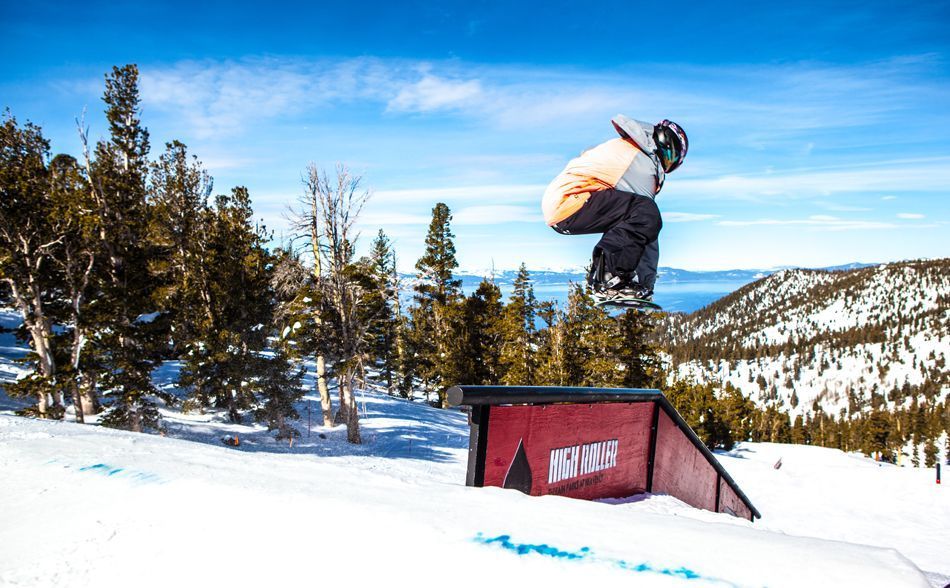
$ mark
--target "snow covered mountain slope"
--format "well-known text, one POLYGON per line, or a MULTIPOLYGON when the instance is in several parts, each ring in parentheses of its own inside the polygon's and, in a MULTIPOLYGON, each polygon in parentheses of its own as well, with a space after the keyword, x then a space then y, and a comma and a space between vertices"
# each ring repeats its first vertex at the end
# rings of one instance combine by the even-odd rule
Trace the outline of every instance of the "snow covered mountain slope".
POLYGON ((701 310, 688 315, 672 315, 661 338, 670 350, 674 369, 679 376, 731 384, 762 406, 771 402, 795 416, 811 409, 815 401, 828 414, 870 406, 872 393, 882 397, 889 407, 909 406, 914 391, 932 395, 928 400, 938 402, 950 393, 950 259, 895 263, 843 271, 785 270, 748 285, 701 310))
POLYGON ((258 437, 233 449, 220 444, 214 421, 191 428, 182 420, 169 432, 209 443, 0 415, 0 584, 12 586, 61 586, 278 585, 284 583, 349 581, 358 585, 389 584, 396 580, 418 586, 544 584, 695 586, 927 586, 950 581, 945 546, 950 543, 950 493, 917 470, 881 467, 867 460, 817 448, 745 444, 720 459, 764 514, 755 524, 728 516, 693 509, 668 496, 647 496, 605 504, 554 497, 530 498, 512 490, 465 488, 466 428, 465 415, 369 393, 365 394, 364 447, 349 446, 340 431, 314 427, 311 441, 292 447, 258 437), (778 471, 771 466, 780 454, 787 465, 778 471), (931 585, 917 567, 933 572, 931 585))

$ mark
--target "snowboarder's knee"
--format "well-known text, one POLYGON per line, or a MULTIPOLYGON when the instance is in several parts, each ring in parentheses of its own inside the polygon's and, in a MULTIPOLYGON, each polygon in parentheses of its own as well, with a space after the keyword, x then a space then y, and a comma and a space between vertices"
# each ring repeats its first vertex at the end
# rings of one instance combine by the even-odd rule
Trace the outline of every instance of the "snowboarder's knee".
POLYGON ((655 202, 652 198, 640 197, 637 204, 637 213, 648 243, 656 240, 662 228, 662 219, 658 208, 655 202))

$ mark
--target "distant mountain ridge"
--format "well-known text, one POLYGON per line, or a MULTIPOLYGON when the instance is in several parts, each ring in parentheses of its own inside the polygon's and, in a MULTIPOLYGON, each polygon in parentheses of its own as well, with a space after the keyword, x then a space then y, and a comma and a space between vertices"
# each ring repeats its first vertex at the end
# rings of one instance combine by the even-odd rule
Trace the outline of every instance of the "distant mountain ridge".
MULTIPOLYGON (((658 270, 658 282, 723 282, 750 281, 766 277, 777 272, 793 268, 749 269, 717 270, 713 271, 695 271, 661 266, 658 270)), ((530 276, 533 283, 538 285, 559 284, 570 282, 580 282, 586 279, 586 271, 582 268, 548 269, 529 269, 530 276)), ((493 277, 498 285, 511 285, 519 270, 505 269, 507 270, 459 270, 455 272, 456 279, 461 279, 464 285, 477 284, 487 277, 493 277)), ((874 266, 879 264, 860 263, 856 262, 845 265, 821 268, 826 271, 839 271, 874 266)), ((411 281, 416 279, 416 273, 400 273, 403 279, 411 281)))
MULTIPOLYGON (((690 312, 708 305, 746 284, 790 268, 741 269, 710 271, 696 271, 660 266, 654 300, 669 312, 690 312)), ((586 280, 586 272, 583 268, 529 269, 529 276, 538 299, 566 304, 570 283, 583 284, 586 280)), ((485 278, 491 278, 501 289, 504 297, 509 296, 518 270, 456 270, 455 278, 460 280, 464 294, 471 294, 485 278)), ((419 280, 415 273, 401 273, 401 295, 408 304, 419 280)), ((854 263, 824 269, 828 271, 838 271, 859 267, 869 267, 877 264, 854 263)))
POLYGON ((906 407, 918 397, 932 401, 944 400, 950 391, 950 259, 903 262, 834 270, 782 270, 745 286, 702 309, 688 314, 670 315, 662 327, 658 342, 669 351, 670 370, 681 377, 731 384, 760 405, 773 405, 799 415, 817 405, 830 414, 865 411, 876 406, 891 408, 906 407))

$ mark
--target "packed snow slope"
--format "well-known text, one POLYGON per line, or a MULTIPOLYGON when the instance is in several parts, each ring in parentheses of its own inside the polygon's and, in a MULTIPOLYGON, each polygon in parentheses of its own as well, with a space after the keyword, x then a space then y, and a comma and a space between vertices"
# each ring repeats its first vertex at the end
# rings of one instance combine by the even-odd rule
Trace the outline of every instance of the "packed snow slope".
POLYGON ((745 444, 719 458, 764 515, 755 523, 691 508, 667 495, 595 503, 550 496, 533 498, 508 489, 464 487, 468 427, 464 414, 366 392, 362 398, 364 446, 347 445, 344 430, 315 427, 291 448, 256 427, 225 424, 219 415, 187 416, 166 412, 168 437, 129 433, 92 426, 0 415, 0 586, 264 586, 351 582, 359 586, 400 582, 417 586, 509 586, 514 584, 608 586, 941 586, 950 580, 950 495, 926 470, 886 467, 832 450, 797 446, 745 444), (238 447, 226 447, 219 440, 224 432, 242 439, 238 447), (784 467, 772 468, 780 456, 784 467))

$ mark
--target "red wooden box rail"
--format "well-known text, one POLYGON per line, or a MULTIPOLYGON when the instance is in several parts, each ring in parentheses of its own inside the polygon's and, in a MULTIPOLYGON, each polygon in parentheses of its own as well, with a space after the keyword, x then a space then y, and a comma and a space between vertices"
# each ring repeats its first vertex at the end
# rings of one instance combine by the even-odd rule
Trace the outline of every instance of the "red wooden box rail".
POLYGON ((467 483, 470 487, 496 486, 516 489, 531 495, 556 494, 580 499, 623 498, 646 492, 670 494, 695 507, 753 520, 762 516, 706 446, 700 440, 659 390, 580 388, 481 386, 456 386, 448 389, 449 404, 470 407, 470 441, 467 483))

